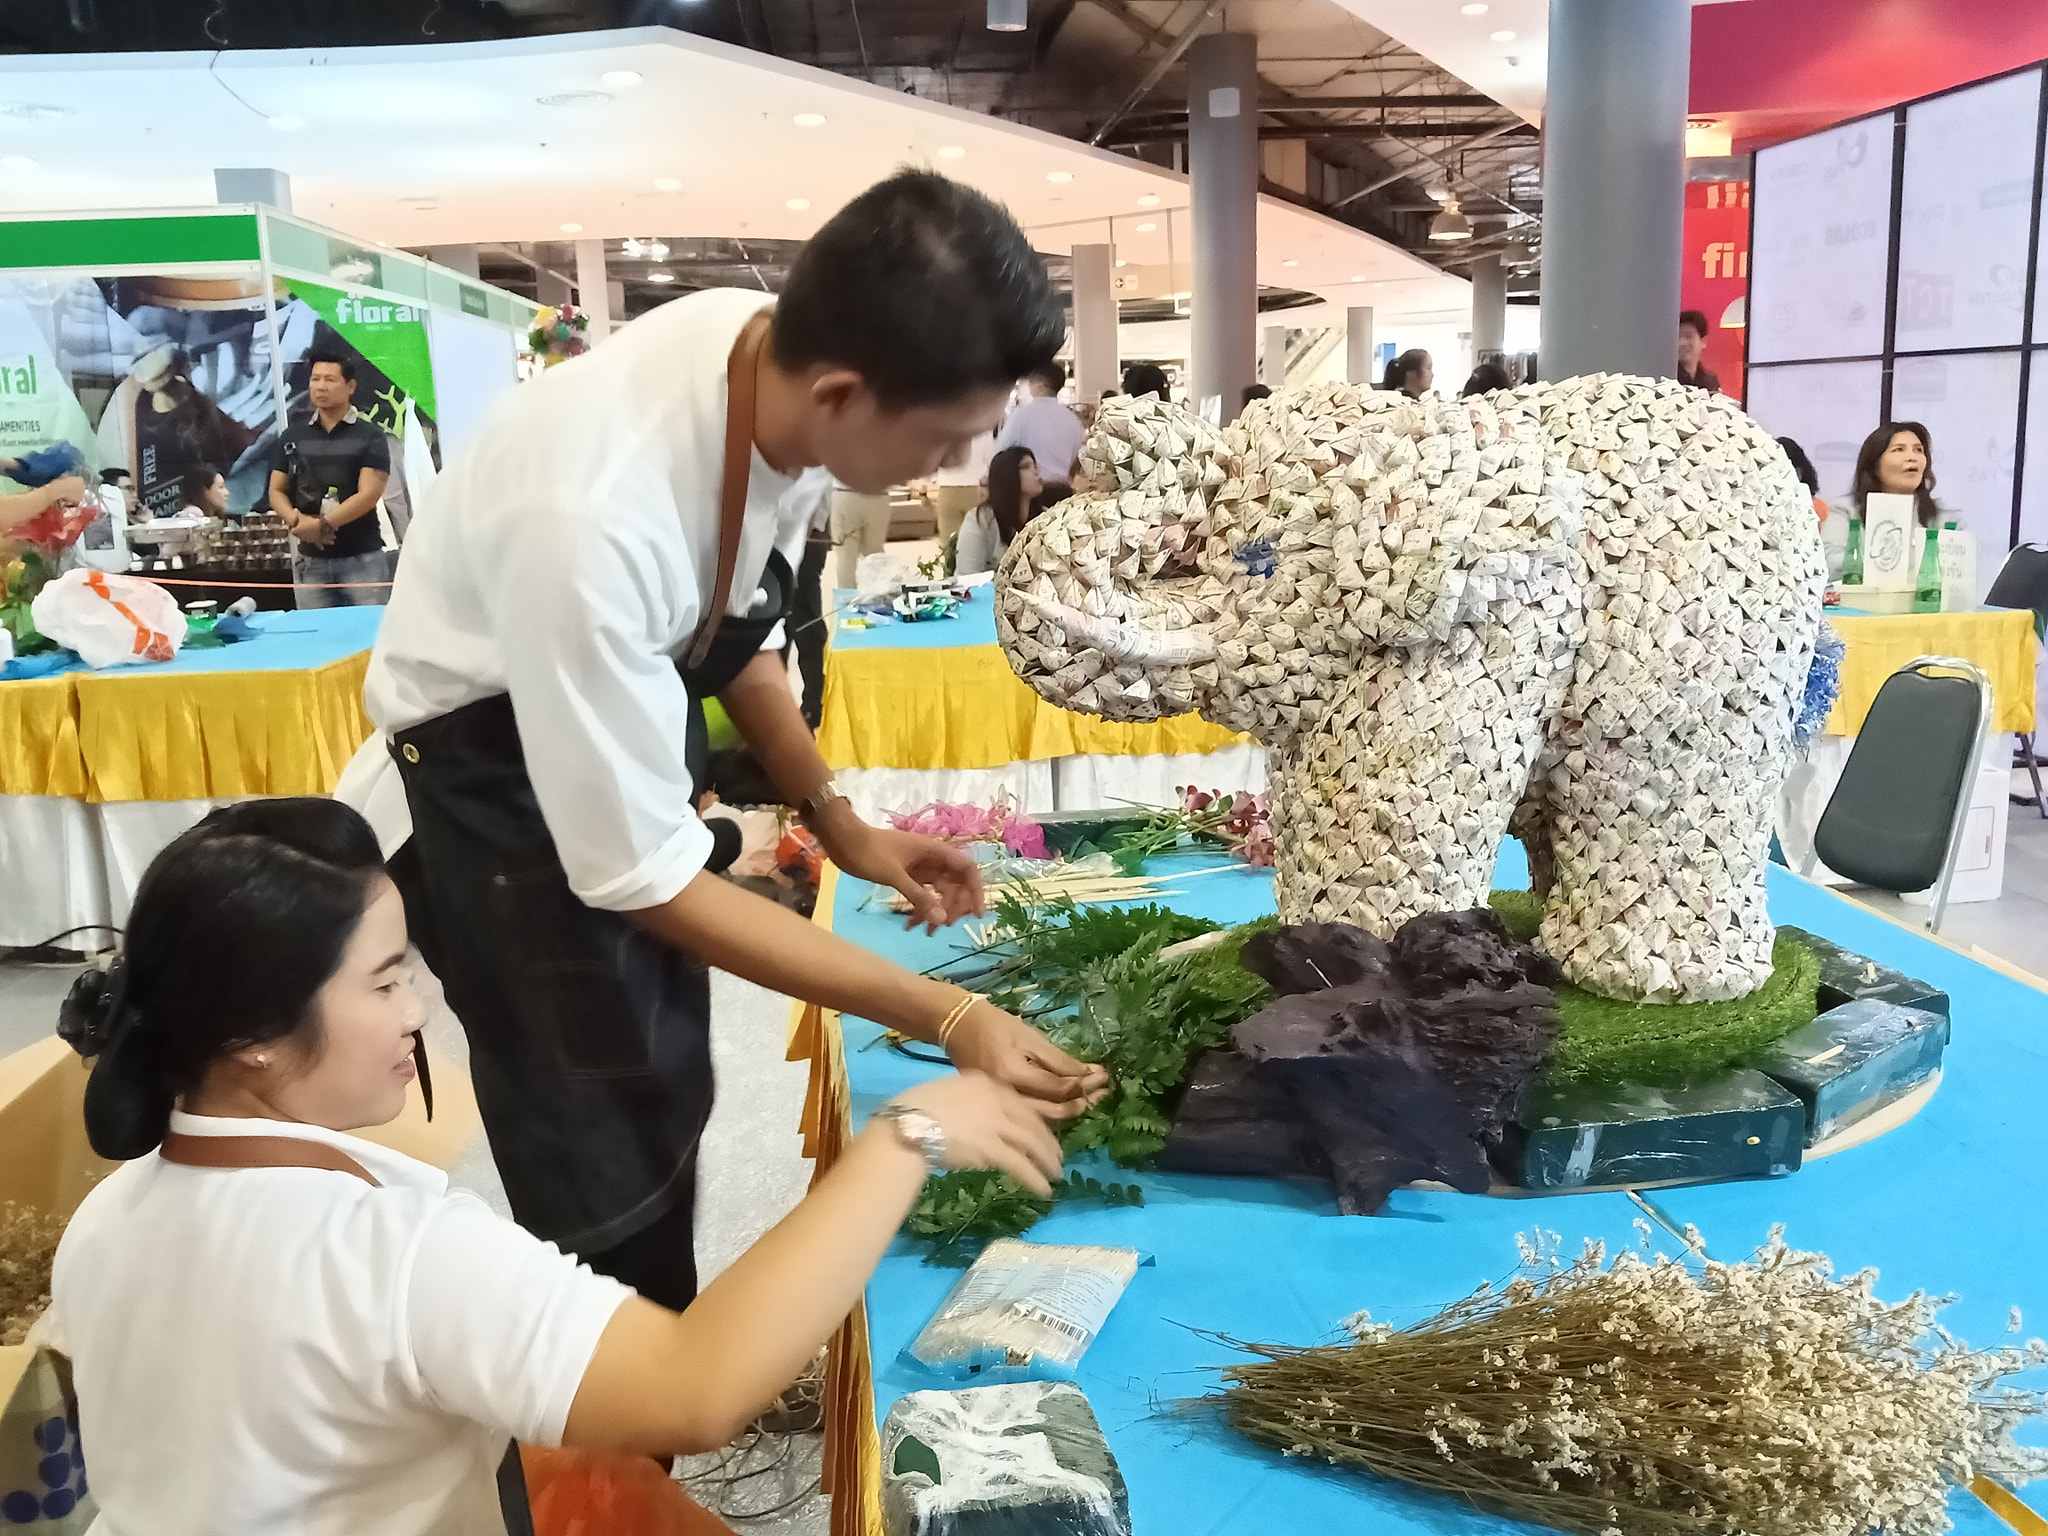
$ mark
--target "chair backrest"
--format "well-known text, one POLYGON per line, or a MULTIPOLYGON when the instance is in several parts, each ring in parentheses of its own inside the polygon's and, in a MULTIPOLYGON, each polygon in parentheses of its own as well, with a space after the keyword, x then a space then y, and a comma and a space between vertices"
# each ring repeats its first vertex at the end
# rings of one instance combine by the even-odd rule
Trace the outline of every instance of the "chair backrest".
POLYGON ((1853 881, 1898 893, 1925 890, 1937 882, 1957 841, 1970 798, 1989 711, 1989 685, 1982 672, 1970 663, 1942 657, 1920 657, 1900 669, 1884 682, 1856 738, 1839 781, 1816 827, 1813 846, 1822 863, 1853 881), (1937 675, 1932 668, 1953 668, 1964 675, 1937 675))
POLYGON ((2048 616, 2048 547, 2034 544, 2022 544, 2011 550, 1993 582, 1985 600, 1988 606, 2032 610, 2048 616))

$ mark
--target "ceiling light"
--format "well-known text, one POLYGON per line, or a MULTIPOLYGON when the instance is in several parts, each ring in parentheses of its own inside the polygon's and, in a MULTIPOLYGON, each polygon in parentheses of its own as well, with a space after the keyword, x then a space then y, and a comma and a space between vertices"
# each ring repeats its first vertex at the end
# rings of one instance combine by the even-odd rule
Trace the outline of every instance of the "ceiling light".
POLYGON ((18 154, 0 155, 0 171, 17 172, 34 171, 37 167, 37 162, 31 157, 18 154))
POLYGON ((1290 268, 1299 267, 1299 259, 1289 258, 1282 261, 1283 267, 1290 268))
POLYGON ((560 108, 586 106, 608 103, 613 99, 610 93, 599 90, 586 90, 553 93, 536 97, 537 104, 547 107, 556 107, 560 108))
POLYGON ((561 232, 568 234, 579 234, 583 232, 584 227, 581 223, 573 222, 564 222, 559 227, 561 232))
POLYGON ((1162 201, 1160 195, 1147 193, 1136 198, 1136 206, 1150 208, 1159 206, 1162 201))
POLYGON ((956 159, 963 158, 967 153, 963 146, 952 145, 939 147, 935 153, 938 158, 947 159, 956 159))
POLYGON ((1513 42, 1518 34, 1512 29, 1501 29, 1490 33, 1491 40, 1500 43, 1513 42))
POLYGON ((1453 198, 1444 202, 1443 209, 1432 221, 1429 232, 1429 239, 1438 242, 1450 242, 1471 240, 1472 232, 1469 222, 1462 213, 1457 199, 1453 198))
POLYGON ((1022 32, 1028 28, 1028 0, 987 0, 986 13, 986 25, 988 30, 1002 32, 1022 32))
POLYGON ((657 178, 653 184, 657 191, 668 193, 679 192, 683 186, 682 180, 672 177, 657 178))
POLYGON ((827 119, 825 115, 817 112, 804 112, 795 115, 792 120, 795 125, 804 128, 818 128, 826 125, 827 119))
POLYGON ((1126 259, 1118 258, 1114 264, 1116 268, 1126 268, 1129 264, 1126 259))
POLYGON ((1139 223, 1136 227, 1137 232, 1142 233, 1151 233, 1156 231, 1158 227, 1156 223, 1149 221, 1139 223))
POLYGON ((1367 280, 1361 275, 1354 275, 1348 280, 1352 283, 1361 283, 1367 280))
POLYGON ((793 198, 786 201, 785 206, 789 211, 805 211, 811 207, 809 200, 802 198, 793 198))
POLYGON ((301 116, 293 114, 279 114, 267 117, 266 121, 268 126, 279 131, 295 131, 305 127, 305 119, 301 116))
POLYGON ((1440 203, 1448 199, 1452 195, 1447 187, 1440 185, 1434 185, 1425 189, 1425 195, 1440 203))
POLYGON ((647 281, 659 284, 669 284, 675 281, 674 273, 664 270, 656 270, 647 274, 647 281))
POLYGON ((1461 5, 1461 14, 1469 16, 1476 16, 1485 14, 1488 9, 1488 5, 1477 0, 1472 3, 1461 5))
POLYGON ((1046 173, 1045 179, 1050 183, 1057 184, 1065 184, 1073 181, 1073 173, 1069 171, 1057 170, 1046 173))
POLYGON ((74 115, 72 107, 57 104, 34 102, 15 102, 0 105, 0 116, 26 121, 37 121, 74 115))
POLYGON ((608 89, 616 91, 630 89, 642 83, 643 77, 640 72, 628 69, 605 71, 599 76, 600 83, 608 89))

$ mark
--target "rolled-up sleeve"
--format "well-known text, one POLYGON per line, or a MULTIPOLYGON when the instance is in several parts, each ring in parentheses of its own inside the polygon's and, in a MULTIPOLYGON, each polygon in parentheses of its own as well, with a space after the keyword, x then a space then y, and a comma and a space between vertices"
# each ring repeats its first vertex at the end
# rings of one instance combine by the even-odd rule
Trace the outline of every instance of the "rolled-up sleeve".
POLYGON ((694 810, 695 788, 685 760, 690 698, 667 651, 670 612, 678 602, 696 605, 690 582, 608 532, 567 546, 540 537, 514 541, 497 556, 495 616, 504 674, 531 782, 573 893, 591 907, 627 911, 661 905, 676 895, 707 863, 714 840, 694 810))

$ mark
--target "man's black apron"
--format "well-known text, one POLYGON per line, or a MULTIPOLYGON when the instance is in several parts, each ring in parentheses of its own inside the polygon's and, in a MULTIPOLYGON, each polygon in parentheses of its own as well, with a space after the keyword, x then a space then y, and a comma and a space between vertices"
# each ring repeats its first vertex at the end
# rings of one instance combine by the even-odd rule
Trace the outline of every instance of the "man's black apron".
MULTIPOLYGON (((511 699, 500 694, 392 735, 391 748, 405 787, 413 825, 410 850, 393 865, 413 935, 468 1036, 475 1092, 514 1217, 529 1230, 585 1257, 601 1254, 672 1213, 686 1220, 694 1196, 696 1148, 712 1104, 708 974, 702 962, 642 932, 618 913, 588 907, 572 893, 526 769, 511 699)), ((707 620, 678 670, 694 701, 719 694, 753 660, 786 613, 793 582, 785 559, 774 553, 748 616, 707 620)), ((763 327, 744 330, 732 353, 718 586, 711 614, 723 615, 730 592, 752 449, 752 382, 763 327)), ((689 1295, 654 1298, 679 1308, 689 1295)))

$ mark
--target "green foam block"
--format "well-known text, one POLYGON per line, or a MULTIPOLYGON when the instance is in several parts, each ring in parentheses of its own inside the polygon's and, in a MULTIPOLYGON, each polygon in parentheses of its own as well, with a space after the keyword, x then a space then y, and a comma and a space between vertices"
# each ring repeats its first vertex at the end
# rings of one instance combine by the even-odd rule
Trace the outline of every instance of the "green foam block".
POLYGON ((1804 1101, 1808 1119, 1805 1145, 1809 1147, 1846 1129, 1918 1088, 1940 1068, 1950 1031, 1950 1021, 1938 1012, 1862 997, 1835 1008, 1750 1058, 1746 1064, 1772 1078, 1804 1101))
POLYGON ((1760 1072, 1740 1068, 1685 1086, 1664 1086, 1538 1082, 1525 1095, 1502 1149, 1503 1171, 1522 1188, 1543 1190, 1784 1175, 1800 1167, 1807 1120, 1806 1108, 1797 1097, 1760 1072))
POLYGON ((1921 1010, 1949 1017, 1950 1003, 1946 992, 1796 927, 1780 926, 1778 933, 1792 936, 1812 950, 1820 960, 1821 974, 1818 1002, 1823 1013, 1853 1001, 1866 998, 1921 1010))

